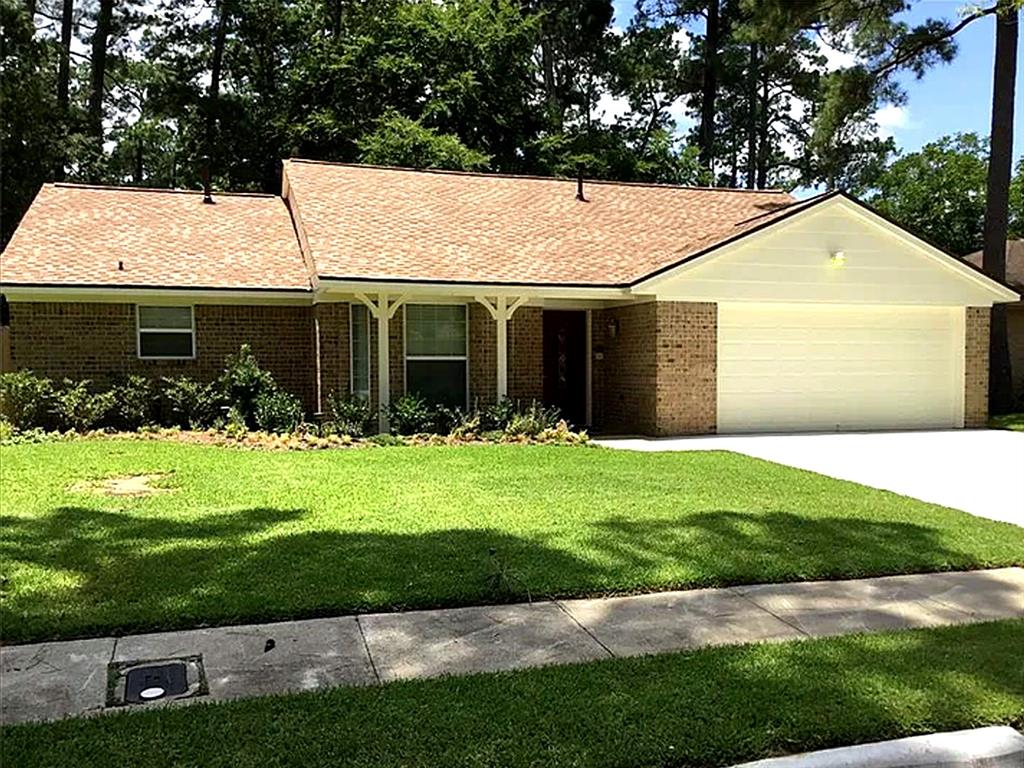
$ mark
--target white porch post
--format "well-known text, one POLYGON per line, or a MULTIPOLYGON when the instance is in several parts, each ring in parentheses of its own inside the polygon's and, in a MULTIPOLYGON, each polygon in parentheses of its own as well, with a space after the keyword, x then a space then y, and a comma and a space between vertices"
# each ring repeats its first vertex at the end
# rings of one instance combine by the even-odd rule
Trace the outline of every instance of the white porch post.
POLYGON ((496 382, 496 402, 500 402, 507 397, 507 326, 508 322, 507 301, 506 296, 498 296, 496 303, 496 330, 497 352, 496 357, 497 361, 496 382))
POLYGON ((378 326, 378 393, 379 431, 383 434, 389 431, 388 407, 390 403, 390 368, 389 345, 389 326, 388 297, 387 293, 380 293, 378 299, 378 305, 379 309, 377 314, 378 326))
POLYGON ((508 296, 498 295, 493 304, 484 296, 476 296, 475 300, 485 307, 496 323, 496 393, 497 403, 508 397, 507 352, 508 351, 507 334, 508 321, 512 318, 516 310, 526 302, 526 297, 516 298, 510 305, 508 296))
POLYGON ((356 298, 368 307, 371 316, 377 319, 378 337, 378 364, 377 368, 378 384, 379 429, 381 433, 386 433, 389 428, 389 422, 387 414, 387 408, 390 403, 390 365, 389 342, 389 321, 406 300, 407 296, 403 295, 390 302, 387 293, 379 293, 376 303, 365 295, 360 293, 355 293, 356 298))

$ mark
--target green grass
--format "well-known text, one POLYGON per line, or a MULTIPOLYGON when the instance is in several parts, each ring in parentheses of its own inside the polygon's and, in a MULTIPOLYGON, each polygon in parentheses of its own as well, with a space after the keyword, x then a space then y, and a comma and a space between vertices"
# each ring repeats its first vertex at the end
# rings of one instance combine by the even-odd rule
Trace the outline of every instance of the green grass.
POLYGON ((340 766, 461 767, 722 766, 770 755, 992 724, 1024 725, 1024 621, 989 624, 768 645, 705 649, 697 652, 487 675, 401 683, 366 689, 339 689, 315 693, 122 714, 50 724, 10 727, 1 733, 4 766, 201 766, 340 766))
POLYGON ((1011 430, 1024 432, 1024 413, 1017 413, 991 417, 988 424, 990 428, 1011 430))
POLYGON ((603 449, 517 446, 390 448, 320 452, 261 452, 156 441, 82 440, 0 448, 2 631, 7 642, 412 607, 431 607, 539 597, 1024 564, 1024 530, 881 491, 730 453, 641 454, 603 449), (113 497, 72 488, 85 479, 163 471, 171 492, 144 498, 113 497))

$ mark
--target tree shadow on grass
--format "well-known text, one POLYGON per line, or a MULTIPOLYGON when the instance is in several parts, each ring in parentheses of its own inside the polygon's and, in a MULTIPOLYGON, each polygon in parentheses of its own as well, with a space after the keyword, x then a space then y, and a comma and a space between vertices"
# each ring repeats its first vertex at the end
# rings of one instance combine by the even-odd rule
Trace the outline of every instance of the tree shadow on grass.
POLYGON ((0 548, 6 578, 2 613, 3 640, 9 642, 319 616, 361 611, 435 607, 616 592, 978 567, 986 564, 968 552, 950 548, 933 529, 909 523, 806 517, 781 511, 755 514, 724 510, 659 521, 616 519, 595 522, 569 536, 519 537, 494 529, 450 529, 414 534, 321 530, 293 531, 308 515, 306 510, 261 508, 206 515, 183 521, 77 507, 60 507, 42 518, 0 517, 4 533, 0 548), (496 569, 508 577, 495 580, 496 569))

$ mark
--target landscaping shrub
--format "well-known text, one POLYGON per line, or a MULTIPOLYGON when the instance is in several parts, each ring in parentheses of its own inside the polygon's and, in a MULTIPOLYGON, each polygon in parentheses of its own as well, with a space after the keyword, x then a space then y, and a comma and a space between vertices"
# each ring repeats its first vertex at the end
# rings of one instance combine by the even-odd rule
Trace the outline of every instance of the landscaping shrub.
POLYGON ((479 413, 480 417, 481 429, 485 431, 503 431, 516 413, 517 409, 515 402, 508 398, 504 398, 499 402, 486 407, 479 413))
POLYGON ((151 381, 146 377, 138 375, 130 375, 124 382, 114 388, 114 403, 111 421, 116 428, 129 431, 137 430, 153 423, 153 389, 151 381))
POLYGON ((0 374, 0 414, 11 426, 15 430, 25 430, 35 428, 44 428, 53 424, 54 389, 52 383, 49 379, 37 376, 30 371, 19 371, 0 374))
POLYGON ((425 400, 416 395, 407 394, 400 397, 391 403, 388 410, 391 433, 397 435, 409 435, 433 432, 436 418, 436 411, 428 406, 425 400))
POLYGON ((248 344, 243 344, 237 353, 226 358, 224 371, 218 381, 219 387, 226 401, 238 412, 247 427, 251 429, 256 427, 256 402, 261 396, 270 394, 278 389, 270 372, 260 367, 248 344))
POLYGON ((164 422, 185 429, 202 429, 211 426, 219 414, 223 401, 216 384, 210 383, 201 383, 185 376, 164 378, 162 396, 165 413, 164 422))
POLYGON ((301 401, 295 396, 276 387, 269 390, 264 390, 258 394, 253 404, 255 424, 258 428, 265 431, 279 433, 288 433, 296 429, 302 421, 303 415, 303 409, 301 401))
POLYGON ((327 412, 330 423, 328 431, 332 429, 339 434, 348 435, 352 437, 363 437, 375 431, 374 423, 376 416, 368 400, 354 395, 343 395, 333 391, 327 398, 327 412))
POLYGON ((98 426, 114 407, 116 397, 112 391, 94 393, 89 390, 90 380, 72 381, 65 378, 62 389, 56 393, 54 404, 54 414, 59 428, 63 430, 87 431, 98 426))
POLYGON ((528 407, 522 410, 516 409, 504 429, 505 435, 516 436, 535 437, 546 430, 551 430, 557 428, 561 420, 559 410, 553 407, 545 407, 533 400, 528 407))

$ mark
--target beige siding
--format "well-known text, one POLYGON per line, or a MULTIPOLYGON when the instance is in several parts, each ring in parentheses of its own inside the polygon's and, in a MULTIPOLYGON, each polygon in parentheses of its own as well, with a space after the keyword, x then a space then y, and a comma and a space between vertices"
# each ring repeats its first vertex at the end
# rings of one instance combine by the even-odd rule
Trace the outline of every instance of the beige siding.
POLYGON ((662 300, 713 301, 800 302, 908 305, 989 306, 995 298, 991 287, 980 282, 971 270, 896 232, 871 215, 838 200, 792 218, 721 251, 681 267, 678 272, 650 286, 662 300), (829 257, 838 250, 845 254, 845 264, 836 267, 829 257))

